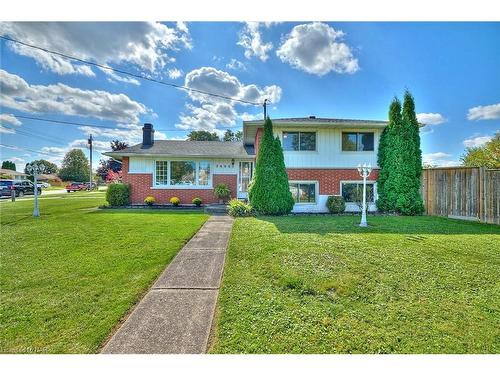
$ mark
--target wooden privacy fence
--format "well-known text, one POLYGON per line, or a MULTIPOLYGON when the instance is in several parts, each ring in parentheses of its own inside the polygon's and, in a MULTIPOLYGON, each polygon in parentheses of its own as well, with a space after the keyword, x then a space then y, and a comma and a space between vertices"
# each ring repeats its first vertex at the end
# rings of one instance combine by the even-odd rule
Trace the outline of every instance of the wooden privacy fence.
POLYGON ((422 194, 426 214, 433 215, 475 220, 490 223, 500 224, 500 169, 493 169, 489 170, 482 167, 452 167, 448 168, 438 168, 424 169, 422 173, 422 194))

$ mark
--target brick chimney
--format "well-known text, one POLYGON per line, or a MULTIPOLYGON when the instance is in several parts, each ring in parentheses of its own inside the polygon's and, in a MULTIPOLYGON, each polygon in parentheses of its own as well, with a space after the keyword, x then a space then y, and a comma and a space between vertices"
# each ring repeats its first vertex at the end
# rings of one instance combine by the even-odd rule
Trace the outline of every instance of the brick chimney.
POLYGON ((154 132, 153 125, 149 123, 145 123, 142 129, 143 131, 143 137, 142 146, 143 148, 150 147, 153 145, 154 141, 154 132))

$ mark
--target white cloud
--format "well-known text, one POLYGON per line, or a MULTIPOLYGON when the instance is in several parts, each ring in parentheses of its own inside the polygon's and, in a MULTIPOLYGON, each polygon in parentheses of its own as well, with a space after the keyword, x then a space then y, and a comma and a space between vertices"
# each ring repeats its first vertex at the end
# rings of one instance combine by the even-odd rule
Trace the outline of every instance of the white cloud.
POLYGON ((469 109, 468 111, 467 118, 470 120, 489 120, 500 119, 500 103, 484 106, 477 106, 469 109))
POLYGON ((359 68, 358 61, 353 55, 350 47, 341 41, 344 35, 343 31, 337 31, 328 25, 320 22, 313 22, 315 23, 303 24, 294 27, 290 33, 285 39, 277 51, 277 54, 283 62, 289 63, 293 67, 315 75, 322 76, 332 71, 339 73, 355 73, 359 68))
MULTIPOLYGON (((173 28, 157 22, 2 22, 0 26, 0 33, 31 44, 86 60, 90 60, 103 64, 115 64, 128 63, 152 73, 157 73, 168 63, 174 60, 169 54, 180 49, 192 47, 189 31, 185 23, 177 23, 177 27, 173 28)), ((9 43, 10 48, 16 53, 33 58, 43 67, 58 74, 80 74, 90 76, 94 75, 90 67, 64 58, 31 48, 13 43, 9 43)))
POLYGON ((260 119, 263 117, 263 114, 250 114, 246 112, 239 114, 239 118, 243 121, 250 121, 260 119))
POLYGON ((127 83, 139 86, 140 84, 139 80, 129 76, 123 75, 118 74, 111 70, 107 69, 99 68, 102 72, 109 76, 108 81, 113 82, 120 82, 127 83))
POLYGON ((232 58, 229 63, 226 64, 226 68, 234 70, 245 71, 247 70, 246 65, 242 62, 236 59, 232 58))
POLYGON ((14 125, 19 126, 23 123, 11 114, 2 113, 1 115, 0 113, 0 122, 2 123, 6 123, 14 125))
POLYGON ((438 113, 419 113, 415 116, 417 116, 417 120, 421 123, 427 125, 438 125, 443 123, 447 121, 447 119, 442 115, 438 113))
POLYGON ((456 166, 460 165, 460 162, 455 160, 450 160, 451 154, 449 154, 442 152, 438 152, 434 153, 427 153, 422 155, 422 160, 424 164, 430 165, 438 167, 447 167, 456 166))
POLYGON ((14 134, 17 132, 13 128, 9 126, 5 127, 4 124, 19 126, 22 124, 16 117, 10 114, 6 114, 2 113, 1 115, 0 113, 0 133, 9 134, 14 134))
MULTIPOLYGON (((273 103, 277 103, 281 98, 282 91, 280 87, 275 85, 267 86, 261 88, 254 84, 244 85, 235 77, 226 72, 218 70, 212 67, 202 67, 188 73, 185 78, 185 86, 195 89, 214 93, 230 97, 253 102, 260 103, 266 98, 273 103)), ((234 102, 215 97, 209 96, 194 92, 188 92, 189 95, 192 100, 200 103, 199 106, 191 104, 186 105, 187 113, 182 113, 180 117, 180 123, 175 125, 178 128, 188 130, 188 129, 205 130, 214 131, 219 126, 229 127, 234 125, 239 116, 235 108, 236 104, 243 105, 247 104, 234 102)))
POLYGON ((170 79, 176 79, 181 77, 183 73, 182 70, 175 68, 170 68, 172 69, 168 69, 167 72, 170 79))
POLYGON ((0 100, 4 107, 10 108, 32 113, 59 113, 67 115, 76 115, 126 123, 130 122, 134 123, 139 122, 139 115, 151 112, 144 105, 133 100, 123 94, 113 94, 106 91, 96 90, 84 90, 68 86, 60 83, 52 85, 30 85, 23 78, 0 69, 0 100))
MULTIPOLYGON (((256 102, 262 102, 267 97, 272 103, 276 103, 280 100, 282 91, 280 87, 275 85, 267 86, 260 88, 253 84, 247 85, 242 84, 237 78, 224 71, 218 70, 212 67, 204 67, 194 70, 188 73, 185 78, 185 86, 195 89, 214 93, 238 99, 256 102)), ((194 92, 189 92, 189 96, 194 100, 201 102, 227 102, 227 100, 214 97, 194 92)))
POLYGON ((189 112, 189 114, 182 113, 180 116, 180 123, 176 125, 177 128, 187 130, 202 130, 215 131, 217 126, 229 127, 234 125, 238 116, 233 106, 227 103, 218 103, 210 104, 206 103, 199 106, 195 106, 187 103, 186 108, 189 112))
POLYGON ((464 146, 467 147, 477 147, 482 146, 486 143, 490 141, 492 138, 491 136, 475 136, 467 138, 463 142, 464 146))
MULTIPOLYGON (((240 32, 239 37, 237 44, 241 46, 245 49, 244 55, 248 60, 254 56, 258 57, 262 61, 266 61, 269 57, 268 53, 273 47, 272 42, 264 43, 260 31, 260 22, 246 22, 246 24, 242 31, 240 32)), ((267 28, 271 24, 266 24, 267 28)))

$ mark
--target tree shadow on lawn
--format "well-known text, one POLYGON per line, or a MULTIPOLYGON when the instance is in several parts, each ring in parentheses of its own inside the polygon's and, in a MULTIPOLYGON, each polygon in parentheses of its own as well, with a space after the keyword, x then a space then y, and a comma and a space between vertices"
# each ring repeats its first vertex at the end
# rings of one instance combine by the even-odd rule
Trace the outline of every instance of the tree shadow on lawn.
POLYGON ((423 240, 417 235, 455 235, 459 234, 476 235, 493 234, 500 235, 500 225, 466 221, 441 217, 421 216, 398 216, 380 215, 368 216, 368 227, 364 228, 359 227, 360 216, 320 215, 294 215, 281 217, 261 216, 256 218, 272 224, 282 233, 311 233, 323 235, 330 234, 364 234, 368 233, 381 234, 403 234, 414 235, 413 240, 418 241, 423 240))
POLYGON ((205 215, 208 217, 209 215, 204 213, 203 210, 189 210, 159 209, 150 209, 146 208, 134 209, 112 208, 107 209, 100 209, 87 213, 92 214, 141 214, 148 215, 152 214, 173 215, 205 215))

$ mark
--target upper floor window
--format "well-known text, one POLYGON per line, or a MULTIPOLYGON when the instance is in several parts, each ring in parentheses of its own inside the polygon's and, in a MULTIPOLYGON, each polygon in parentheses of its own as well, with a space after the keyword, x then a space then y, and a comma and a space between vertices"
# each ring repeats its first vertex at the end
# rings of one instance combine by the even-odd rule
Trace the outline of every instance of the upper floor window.
POLYGON ((342 132, 342 151, 374 151, 374 132, 342 132))
POLYGON ((282 142, 283 150, 288 151, 316 151, 316 132, 283 132, 282 142))

